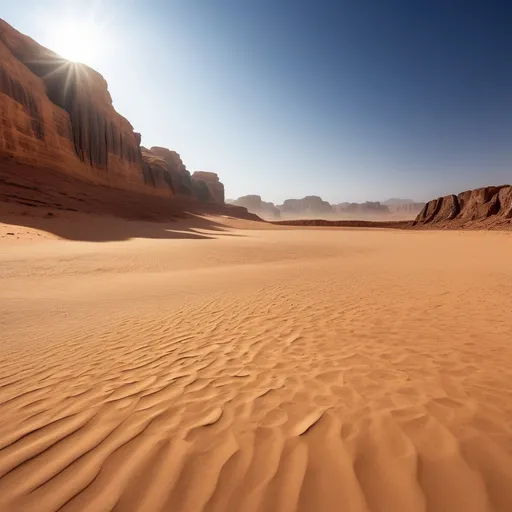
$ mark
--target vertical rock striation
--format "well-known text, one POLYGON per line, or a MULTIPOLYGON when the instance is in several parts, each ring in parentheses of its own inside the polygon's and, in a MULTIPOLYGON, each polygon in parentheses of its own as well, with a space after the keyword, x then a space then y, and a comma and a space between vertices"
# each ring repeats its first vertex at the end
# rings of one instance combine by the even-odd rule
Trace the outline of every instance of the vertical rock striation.
POLYGON ((178 154, 165 148, 154 147, 149 150, 140 147, 141 135, 134 131, 130 123, 114 109, 105 78, 86 65, 71 63, 19 32, 0 19, 0 158, 14 158, 17 163, 41 168, 41 172, 50 169, 94 183, 111 187, 167 197, 177 195, 220 203, 224 203, 224 188, 216 174, 201 172, 193 179, 178 154))
POLYGON ((147 186, 144 180, 142 156, 140 149, 140 135, 134 132, 129 122, 114 110, 106 82, 102 76, 88 66, 67 61, 15 30, 0 19, 0 154, 12 156, 18 161, 59 170, 98 183, 120 188, 132 189, 152 193, 159 193, 155 187, 147 186))
POLYGON ((196 171, 191 175, 193 186, 196 191, 200 191, 201 197, 198 196, 198 199, 212 201, 218 203, 224 203, 225 197, 224 185, 221 183, 217 174, 212 172, 200 171, 196 171))

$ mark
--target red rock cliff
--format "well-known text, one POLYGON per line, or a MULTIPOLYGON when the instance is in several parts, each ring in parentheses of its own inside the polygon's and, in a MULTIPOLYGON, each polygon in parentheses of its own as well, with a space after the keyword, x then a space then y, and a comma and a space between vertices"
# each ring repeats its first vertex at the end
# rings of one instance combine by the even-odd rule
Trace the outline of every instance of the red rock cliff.
POLYGON ((143 150, 143 158, 149 162, 155 158, 159 159, 170 174, 174 189, 177 194, 185 196, 193 196, 191 177, 190 173, 186 168, 179 154, 176 152, 163 147, 152 147, 148 150, 143 150))
POLYGON ((95 183, 152 194, 172 196, 173 189, 163 176, 156 176, 148 166, 144 165, 140 148, 140 135, 134 132, 129 122, 114 110, 106 82, 100 74, 85 65, 70 63, 17 31, 0 19, 0 157, 14 157, 18 163, 25 163, 70 174, 95 183))
POLYGON ((457 195, 450 195, 429 201, 415 219, 414 224, 419 226, 432 225, 439 227, 458 227, 476 225, 498 225, 509 224, 512 217, 512 187, 507 185, 501 186, 491 186, 463 192, 457 195))
POLYGON ((186 168, 180 156, 177 152, 161 147, 153 147, 150 149, 142 148, 142 154, 145 165, 156 179, 163 180, 169 180, 173 189, 177 195, 193 197, 201 201, 214 202, 220 204, 224 204, 224 186, 220 181, 218 175, 215 173, 203 171, 198 171, 191 174, 186 168))

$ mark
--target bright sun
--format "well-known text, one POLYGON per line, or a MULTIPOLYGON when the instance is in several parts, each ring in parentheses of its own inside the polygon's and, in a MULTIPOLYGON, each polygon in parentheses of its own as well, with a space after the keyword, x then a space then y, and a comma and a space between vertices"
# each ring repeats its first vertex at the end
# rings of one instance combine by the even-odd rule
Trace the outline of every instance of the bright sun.
POLYGON ((102 39, 100 31, 91 24, 69 24, 69 23, 56 29, 52 35, 53 43, 51 47, 54 51, 63 57, 74 62, 92 65, 97 57, 102 46, 102 39))

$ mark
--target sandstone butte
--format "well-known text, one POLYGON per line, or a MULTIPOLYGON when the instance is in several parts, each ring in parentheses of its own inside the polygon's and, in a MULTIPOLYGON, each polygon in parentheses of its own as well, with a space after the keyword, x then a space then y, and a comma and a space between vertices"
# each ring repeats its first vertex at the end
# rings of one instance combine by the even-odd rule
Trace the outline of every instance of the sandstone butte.
POLYGON ((247 196, 242 196, 235 200, 229 200, 230 204, 232 204, 244 207, 250 212, 254 213, 259 216, 263 218, 276 219, 280 219, 280 210, 271 202, 266 202, 262 200, 261 196, 257 195, 245 195, 247 196))
MULTIPOLYGON (((156 198, 182 198, 197 203, 224 205, 224 187, 217 174, 204 171, 189 173, 178 153, 165 148, 155 147, 148 149, 141 147, 141 137, 127 120, 114 109, 105 79, 97 72, 86 65, 71 63, 16 30, 0 19, 0 161, 5 185, 18 186, 18 190, 26 190, 26 184, 34 175, 38 181, 52 180, 50 189, 58 188, 61 181, 73 181, 75 188, 91 191, 91 184, 114 190, 129 191, 147 201, 148 196, 155 198, 153 204, 166 204, 156 198), (62 178, 55 178, 56 171, 62 178), (24 174, 25 182, 19 181, 24 174)), ((244 216, 248 213, 243 208, 227 207, 231 213, 244 216)))
POLYGON ((512 186, 507 185, 484 187, 438 198, 427 202, 414 221, 393 221, 379 222, 359 220, 350 221, 317 219, 280 221, 279 224, 289 225, 320 226, 371 227, 393 228, 404 229, 412 228, 423 229, 427 228, 436 229, 493 229, 508 230, 512 228, 512 186))
POLYGON ((491 186, 462 192, 457 195, 450 195, 429 201, 415 219, 413 225, 419 227, 432 227, 439 228, 443 227, 456 228, 460 227, 503 228, 510 227, 510 219, 512 219, 512 186, 503 185, 501 186, 491 186))
POLYGON ((301 199, 286 199, 282 205, 278 205, 277 207, 280 211, 282 215, 309 215, 332 214, 334 211, 332 206, 328 202, 323 200, 318 196, 307 196, 301 199))

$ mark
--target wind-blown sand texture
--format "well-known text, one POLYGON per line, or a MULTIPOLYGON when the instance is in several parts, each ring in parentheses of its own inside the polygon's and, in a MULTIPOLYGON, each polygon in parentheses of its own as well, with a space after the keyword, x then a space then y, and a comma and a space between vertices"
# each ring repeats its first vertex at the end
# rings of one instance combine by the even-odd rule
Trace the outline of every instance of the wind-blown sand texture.
MULTIPOLYGON (((331 229, 280 227, 218 218, 193 230, 124 221, 90 220, 86 227, 100 230, 109 243, 65 241, 34 228, 0 224, 0 511, 276 511, 469 512, 512 511, 512 237, 509 233, 331 229), (125 223, 123 237, 110 232, 125 223)), ((72 233, 79 240, 82 223, 48 218, 48 231, 72 233), (65 230, 58 222, 72 223, 65 230)))

